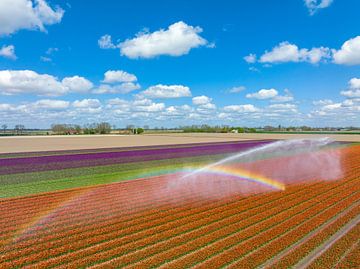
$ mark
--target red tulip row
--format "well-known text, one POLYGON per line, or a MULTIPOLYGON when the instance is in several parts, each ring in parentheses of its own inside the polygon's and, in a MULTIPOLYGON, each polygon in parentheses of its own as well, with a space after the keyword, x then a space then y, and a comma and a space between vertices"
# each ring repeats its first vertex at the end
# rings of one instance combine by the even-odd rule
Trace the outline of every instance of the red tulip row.
MULTIPOLYGON (((189 233, 180 234, 180 236, 172 237, 140 250, 128 254, 124 256, 113 259, 105 265, 118 266, 135 262, 141 260, 139 264, 135 264, 133 265, 141 267, 145 264, 151 264, 155 266, 162 263, 164 259, 178 255, 184 252, 185 249, 192 249, 214 241, 220 240, 230 234, 235 233, 240 229, 254 225, 258 222, 261 221, 290 208, 297 202, 295 201, 291 203, 287 203, 287 206, 282 206, 278 207, 273 205, 266 210, 260 213, 260 212, 252 216, 247 216, 245 211, 245 215, 235 218, 231 216, 225 220, 219 223, 206 225, 189 233), (142 260, 145 256, 150 258, 142 260)), ((253 211, 258 212, 258 207, 253 211)), ((99 264, 100 268, 103 264, 99 264)))
MULTIPOLYGON (((44 240, 44 242, 47 242, 47 240, 44 240)), ((43 245, 46 246, 46 243, 43 245)), ((26 258, 28 258, 27 256, 26 258)), ((110 236, 110 238, 111 238, 111 237, 110 236)), ((75 237, 75 239, 76 239, 76 238, 75 237)), ((24 258, 25 260, 25 257, 24 258)))
MULTIPOLYGON (((334 268, 336 264, 340 259, 347 249, 351 248, 356 241, 358 243, 357 248, 359 248, 360 234, 360 224, 358 224, 345 235, 338 240, 325 252, 318 258, 308 267, 309 269, 324 268, 334 268)), ((359 256, 356 262, 358 266, 353 268, 359 268, 360 262, 359 256)))
POLYGON ((360 198, 360 193, 357 193, 357 195, 352 196, 331 207, 327 210, 306 222, 302 223, 298 228, 286 234, 280 238, 271 242, 265 248, 255 252, 236 262, 231 264, 230 268, 253 268, 263 263, 268 259, 272 257, 277 253, 284 249, 289 245, 301 239, 305 235, 309 233, 330 218, 339 213, 345 208, 349 206, 360 198))
MULTIPOLYGON (((145 257, 144 256, 148 256, 149 252, 145 255, 145 253, 150 251, 150 254, 154 252, 153 248, 155 248, 159 247, 159 249, 156 253, 161 251, 165 251, 171 247, 173 245, 169 245, 169 240, 160 243, 153 246, 148 247, 152 249, 151 250, 147 249, 145 249, 137 253, 132 254, 138 257, 137 258, 137 259, 145 257), (162 250, 160 247, 161 245, 163 248, 162 250)), ((247 225, 251 225, 254 221, 258 221, 260 217, 265 215, 265 218, 267 218, 266 215, 270 212, 266 211, 259 215, 260 216, 255 215, 254 217, 247 217, 245 221, 243 218, 244 223, 242 223, 246 226, 247 225)), ((205 228, 204 226, 205 234, 196 235, 198 236, 197 237, 208 234, 208 230, 212 231, 210 230, 211 226, 206 226, 205 228)), ((241 222, 235 222, 231 227, 234 229, 238 228, 238 226, 243 222, 239 221, 241 222)), ((220 226, 220 228, 224 228, 230 225, 226 223, 226 222, 220 226)), ((194 235, 190 234, 187 239, 189 240, 194 239, 194 235)), ((179 245, 178 241, 175 240, 178 238, 174 238, 174 242, 175 246, 179 245)), ((186 244, 191 244, 185 240, 183 240, 181 245, 186 244)), ((182 253, 175 249, 172 253, 182 253)), ((218 233, 223 233, 223 231, 219 231, 215 230, 215 234, 218 233)), ((122 260, 122 256, 118 258, 119 261, 115 264, 119 264, 118 262, 122 260)), ((284 203, 289 202, 287 198, 284 202, 284 203)), ((282 211, 282 209, 278 209, 278 213, 282 211)), ((153 255, 150 259, 155 258, 153 255)), ((205 245, 207 241, 205 239, 205 245)), ((181 246, 182 249, 185 246, 181 246)), ((163 253, 159 253, 160 256, 163 253)), ((200 238, 200 243, 202 238, 200 238)), ((172 240, 171 238, 170 241, 172 240)), ((169 250, 170 251, 173 249, 169 250)), ((146 259, 145 262, 146 264, 146 259)), ((114 262, 116 261, 111 261, 114 262)))
MULTIPOLYGON (((10 212, 21 210, 23 214, 28 212, 31 214, 39 208, 39 205, 44 206, 49 204, 50 205, 57 202, 61 202, 68 197, 72 197, 80 194, 88 192, 91 194, 95 192, 100 194, 104 193, 107 194, 111 193, 115 194, 120 192, 131 191, 136 190, 136 187, 143 190, 148 191, 158 187, 164 186, 164 182, 167 180, 163 177, 158 177, 151 180, 134 180, 130 182, 133 183, 128 185, 129 181, 122 182, 99 186, 85 187, 63 191, 41 194, 30 197, 24 197, 21 199, 16 198, 14 199, 7 199, 4 201, 0 201, 0 212, 4 217, 9 218, 13 216, 10 212)), ((91 199, 91 196, 87 197, 84 199, 91 199)), ((0 222, 1 223, 6 221, 2 219, 0 222)))
MULTIPOLYGON (((94 218, 91 223, 87 222, 81 223, 75 227, 76 226, 55 226, 58 227, 62 227, 63 229, 64 235, 61 235, 60 231, 52 230, 48 228, 45 233, 35 234, 32 238, 37 241, 31 242, 28 237, 26 242, 21 240, 21 244, 27 243, 25 245, 20 245, 24 247, 32 245, 41 242, 46 242, 50 241, 54 239, 57 240, 63 238, 67 238, 71 235, 79 233, 84 233, 85 229, 80 229, 78 233, 76 228, 85 227, 90 232, 91 230, 95 230, 100 227, 101 228, 105 228, 107 220, 102 218, 98 219, 94 218), (46 234, 51 236, 45 239, 43 238, 46 234), (94 226, 89 227, 90 224, 94 226)), ((283 194, 279 193, 272 193, 261 196, 258 195, 247 198, 243 201, 247 203, 257 201, 265 202, 265 197, 275 197, 274 194, 279 196, 283 194)), ((172 207, 170 209, 165 207, 166 208, 160 208, 160 217, 168 215, 174 215, 175 212, 172 207)), ((111 224, 115 224, 120 223, 121 219, 117 215, 116 218, 110 218, 111 224)), ((144 213, 138 214, 140 218, 137 218, 137 221, 145 221, 144 217, 148 215, 147 211, 145 216, 144 213)), ((227 200, 219 202, 213 203, 212 204, 213 207, 226 203, 227 200)), ((178 211, 184 211, 187 207, 182 206, 174 209, 178 211)), ((193 207, 201 205, 196 203, 190 200, 189 204, 193 207)), ((159 217, 159 211, 158 214, 152 214, 153 218, 159 217)), ((15 251, 19 251, 20 243, 15 246, 17 247, 15 251)), ((123 225, 127 226, 134 223, 127 222, 123 225)), ((240 198, 236 196, 234 201, 239 202, 237 198, 240 198)), ((82 212, 89 212, 87 209, 82 212)), ((126 221, 130 221, 127 218, 126 221)), ((290 190, 294 188, 290 188, 290 190)), ((89 217, 91 218, 91 214, 89 217)))
MULTIPOLYGON (((360 258, 359 260, 360 254, 360 242, 359 240, 352 245, 349 252, 339 260, 335 266, 335 268, 339 269, 356 268, 360 268, 360 258)), ((357 232, 359 235, 360 231, 357 232)))
MULTIPOLYGON (((278 226, 276 221, 272 218, 264 220, 260 225, 246 229, 234 234, 231 236, 222 240, 218 240, 212 244, 207 245, 198 250, 189 251, 189 254, 177 259, 175 259, 171 262, 164 264, 164 267, 168 268, 187 267, 206 259, 209 259, 204 266, 204 268, 217 264, 216 260, 218 261, 230 256, 238 257, 242 251, 246 251, 246 249, 252 249, 255 247, 255 243, 259 240, 257 234, 263 235, 270 232, 277 227, 281 227, 292 220, 292 216, 312 214, 307 212, 312 212, 316 204, 313 200, 307 200, 307 197, 302 197, 303 203, 291 208, 288 210, 282 211, 275 217, 279 219, 278 226), (231 246, 236 246, 236 250, 232 251, 231 246), (239 247, 237 247, 240 241, 241 242, 239 247), (225 248, 230 250, 228 251, 223 249, 225 248), (222 254, 217 255, 219 252, 222 254), (219 260, 218 257, 222 257, 219 260)), ((321 198, 326 199, 331 193, 327 193, 322 195, 317 195, 315 199, 321 198)), ((340 191, 338 189, 337 192, 332 192, 332 196, 337 195, 340 191)), ((320 208, 315 208, 316 210, 320 210, 320 208)), ((220 268, 222 266, 218 264, 220 268)))
POLYGON ((296 263, 307 255, 333 234, 359 214, 360 208, 355 207, 344 215, 338 218, 333 221, 327 226, 320 231, 315 234, 304 242, 299 246, 291 250, 287 255, 283 257, 278 261, 271 265, 272 267, 281 268, 288 268, 295 265, 296 263))
MULTIPOLYGON (((136 237, 129 237, 127 241, 132 242, 137 238, 140 239, 144 237, 144 233, 151 234, 160 233, 166 229, 171 235, 173 228, 178 226, 184 221, 188 222, 198 220, 202 217, 210 216, 222 213, 225 214, 230 210, 226 210, 227 207, 233 207, 237 210, 233 210, 228 214, 232 214, 242 210, 246 210, 252 207, 256 207, 270 200, 270 201, 275 198, 269 195, 268 199, 261 199, 259 204, 255 198, 253 203, 245 203, 242 201, 235 201, 232 203, 213 209, 210 211, 205 211, 206 207, 201 208, 201 207, 193 209, 192 208, 193 214, 189 215, 184 212, 179 212, 179 216, 173 215, 175 216, 169 215, 175 219, 172 224, 169 220, 160 218, 156 221, 161 221, 163 225, 151 229, 151 228, 157 224, 149 221, 148 230, 141 229, 141 225, 133 226, 128 226, 128 228, 123 231, 117 229, 117 227, 111 227, 111 230, 106 234, 96 237, 89 232, 88 239, 79 241, 79 238, 69 238, 65 236, 65 242, 63 242, 65 249, 53 249, 51 248, 46 251, 51 252, 51 256, 55 255, 54 252, 60 250, 64 252, 70 251, 69 248, 75 249, 86 246, 86 244, 94 244, 94 242, 101 243, 101 241, 103 246, 112 242, 105 241, 114 238, 118 238, 123 241, 122 244, 126 243, 124 236, 131 235, 131 229, 133 233, 144 230, 142 233, 135 234, 136 237), (66 244, 69 240, 79 242, 70 245, 66 244)), ((22 260, 29 259, 29 257, 23 257, 22 260)), ((14 252, 13 256, 19 255, 18 253, 14 252)), ((280 192, 276 194, 280 197, 280 192)), ((124 229, 124 227, 119 227, 119 229, 124 229)), ((83 252, 80 256, 84 256, 83 252)), ((81 237, 84 234, 80 233, 81 237)), ((41 253, 36 254, 41 256, 41 253)), ((44 241, 46 245, 47 240, 44 241)), ((20 253, 23 255, 26 253, 20 253)))
MULTIPOLYGON (((45 222, 38 226, 49 233, 56 232, 52 228, 68 227, 66 225, 76 224, 78 226, 82 226, 82 224, 105 215, 111 215, 113 219, 115 213, 119 218, 122 214, 128 218, 136 215, 137 211, 142 211, 146 209, 144 205, 152 203, 161 205, 162 206, 167 203, 171 203, 178 197, 182 198, 185 202, 191 198, 191 194, 175 194, 170 197, 163 196, 155 197, 144 201, 145 197, 149 196, 139 191, 140 197, 134 197, 128 196, 122 197, 122 201, 118 199, 118 195, 106 195, 106 200, 104 197, 105 194, 99 194, 99 199, 94 195, 91 201, 83 202, 82 199, 79 203, 71 202, 65 208, 65 206, 61 209, 55 209, 53 216, 56 217, 56 221, 45 222), (133 205, 127 205, 129 208, 125 214, 124 209, 124 204, 128 198, 131 200, 133 205), (104 210, 104 208, 109 208, 109 210, 104 210), (143 199, 141 198, 141 194, 143 194, 143 199), (87 214, 83 214, 85 210, 87 214)), ((6 235, 17 230, 21 227, 22 221, 18 225, 10 226, 1 230, 1 235, 0 240, 6 238, 6 235)), ((19 220, 21 215, 19 212, 15 212, 19 220)), ((196 200, 201 200, 198 196, 196 200)), ((179 205, 183 206, 180 202, 179 205)), ((29 218, 30 220, 35 217, 29 218)), ((26 224, 26 223, 30 221, 24 222, 26 224)))

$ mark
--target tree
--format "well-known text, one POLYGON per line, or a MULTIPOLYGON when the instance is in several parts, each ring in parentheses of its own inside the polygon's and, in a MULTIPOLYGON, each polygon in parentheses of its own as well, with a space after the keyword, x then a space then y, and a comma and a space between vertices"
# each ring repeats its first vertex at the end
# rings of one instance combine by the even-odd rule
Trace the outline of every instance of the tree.
POLYGON ((19 124, 14 127, 16 128, 14 128, 17 134, 22 134, 22 133, 25 128, 25 126, 21 124, 19 124))
POLYGON ((111 131, 111 126, 110 124, 106 122, 102 122, 102 123, 97 124, 97 127, 96 128, 98 133, 103 134, 109 134, 111 131))
POLYGON ((140 134, 144 132, 144 129, 142 128, 137 128, 136 131, 137 134, 140 134))
POLYGON ((54 132, 56 134, 64 134, 66 133, 66 129, 67 129, 65 124, 52 124, 51 126, 52 132, 54 132))
POLYGON ((4 124, 1 126, 3 130, 4 135, 8 126, 5 124, 4 124))

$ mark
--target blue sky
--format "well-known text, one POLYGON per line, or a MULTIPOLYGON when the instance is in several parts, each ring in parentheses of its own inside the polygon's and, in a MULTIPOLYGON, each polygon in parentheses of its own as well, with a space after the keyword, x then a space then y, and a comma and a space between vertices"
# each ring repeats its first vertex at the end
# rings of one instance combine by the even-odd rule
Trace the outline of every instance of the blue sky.
POLYGON ((0 0, 0 124, 14 125, 22 122, 27 127, 47 128, 53 123, 87 123, 97 121, 108 121, 120 127, 130 124, 168 127, 193 124, 220 124, 245 126, 278 125, 344 126, 360 124, 360 23, 358 19, 359 1, 322 0, 264 1, 260 0, 224 1, 185 1, 106 1, 0 0))

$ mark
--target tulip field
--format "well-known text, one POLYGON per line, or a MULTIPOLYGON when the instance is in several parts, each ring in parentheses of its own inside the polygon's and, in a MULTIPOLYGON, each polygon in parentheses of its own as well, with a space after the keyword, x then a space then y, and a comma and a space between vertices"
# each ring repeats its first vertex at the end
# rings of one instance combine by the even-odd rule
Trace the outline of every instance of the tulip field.
MULTIPOLYGON (((341 157, 342 177, 334 180, 320 180, 312 169, 298 171, 296 182, 287 180, 284 189, 272 189, 244 194, 237 182, 242 180, 229 177, 225 184, 222 175, 207 175, 194 184, 172 185, 175 178, 181 183, 184 167, 193 166, 200 167, 236 153, 270 143, 266 140, 137 147, 0 154, 0 268, 331 268, 360 268, 360 144, 340 144, 329 149, 341 157), (221 196, 213 195, 222 192, 221 196)), ((303 157, 284 154, 280 156, 266 156, 244 162, 241 167, 263 175, 277 175, 274 170, 286 172, 291 159, 303 157)))

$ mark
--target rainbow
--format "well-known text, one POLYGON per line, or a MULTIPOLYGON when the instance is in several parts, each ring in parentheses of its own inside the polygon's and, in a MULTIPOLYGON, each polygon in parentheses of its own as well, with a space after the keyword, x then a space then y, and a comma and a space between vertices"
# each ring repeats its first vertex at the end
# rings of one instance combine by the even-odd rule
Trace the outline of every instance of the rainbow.
MULTIPOLYGON (((206 173, 211 173, 218 174, 226 176, 231 176, 239 178, 239 179, 261 184, 278 190, 285 190, 285 185, 281 182, 247 170, 238 167, 218 165, 216 166, 210 166, 201 172, 206 173)), ((148 178, 161 175, 179 173, 189 173, 191 178, 191 173, 195 172, 199 169, 203 169, 203 166, 190 166, 192 167, 172 168, 171 167, 152 169, 143 173, 137 175, 142 178, 148 178)))
MULTIPOLYGON (((222 166, 218 165, 220 166, 215 166, 207 168, 203 171, 206 173, 212 173, 219 174, 227 176, 232 176, 251 182, 259 183, 275 189, 281 190, 285 190, 285 184, 283 184, 283 183, 253 172, 237 167, 226 166, 222 166)), ((193 169, 191 169, 191 171, 196 171, 193 169)))

